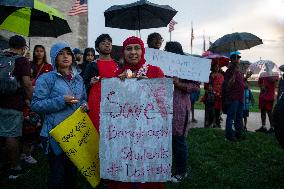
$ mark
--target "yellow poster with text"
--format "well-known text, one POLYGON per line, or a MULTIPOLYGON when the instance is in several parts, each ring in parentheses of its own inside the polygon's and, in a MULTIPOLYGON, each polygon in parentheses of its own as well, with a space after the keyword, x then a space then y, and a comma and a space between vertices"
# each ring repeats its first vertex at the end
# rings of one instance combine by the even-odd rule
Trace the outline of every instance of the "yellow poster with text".
POLYGON ((99 184, 100 180, 100 176, 99 153, 99 135, 87 114, 82 112, 79 108, 70 116, 50 131, 51 136, 57 141, 65 153, 71 160, 74 164, 93 187, 95 187, 99 184))

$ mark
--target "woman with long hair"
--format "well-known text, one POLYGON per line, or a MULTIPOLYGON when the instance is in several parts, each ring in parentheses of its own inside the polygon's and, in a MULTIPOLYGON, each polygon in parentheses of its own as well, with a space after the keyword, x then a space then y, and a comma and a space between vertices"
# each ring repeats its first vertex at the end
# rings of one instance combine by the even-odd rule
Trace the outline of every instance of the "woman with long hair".
POLYGON ((44 73, 46 73, 53 70, 52 67, 52 65, 47 62, 47 59, 45 47, 42 45, 35 45, 33 53, 33 60, 31 61, 32 75, 32 82, 34 87, 35 85, 35 83, 38 77, 44 73))

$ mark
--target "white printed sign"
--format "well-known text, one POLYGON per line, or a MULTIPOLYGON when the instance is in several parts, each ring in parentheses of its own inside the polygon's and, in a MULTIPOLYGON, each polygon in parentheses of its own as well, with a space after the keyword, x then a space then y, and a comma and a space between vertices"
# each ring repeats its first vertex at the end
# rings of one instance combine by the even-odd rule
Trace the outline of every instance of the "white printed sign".
POLYGON ((150 48, 146 48, 145 57, 147 63, 156 66, 160 67, 166 75, 171 76, 176 76, 180 78, 185 79, 203 82, 207 82, 209 81, 209 77, 211 64, 211 60, 187 55, 181 55, 173 53, 150 48))
POLYGON ((171 176, 172 154, 172 138, 173 88, 172 79, 167 78, 159 79, 144 79, 140 80, 134 79, 128 79, 121 81, 116 78, 102 80, 102 90, 100 116, 100 172, 101 178, 119 181, 130 182, 164 182, 169 180, 171 176))

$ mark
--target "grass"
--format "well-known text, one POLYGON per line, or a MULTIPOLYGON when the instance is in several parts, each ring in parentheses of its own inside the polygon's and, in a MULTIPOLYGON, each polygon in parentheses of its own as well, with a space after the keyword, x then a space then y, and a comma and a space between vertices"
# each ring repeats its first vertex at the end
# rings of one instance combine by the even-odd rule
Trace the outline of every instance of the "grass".
MULTIPOLYGON (((276 189, 284 188, 284 152, 279 146, 274 136, 260 133, 254 133, 248 132, 246 140, 234 143, 230 142, 224 140, 224 131, 217 129, 202 129, 191 129, 188 137, 189 149, 189 157, 188 162, 191 170, 190 177, 186 179, 180 184, 166 183, 166 189, 198 189, 202 188, 219 189, 223 188, 230 189, 238 189, 245 188, 254 189, 263 188, 276 189)), ((35 155, 40 163, 32 168, 30 173, 15 181, 9 182, 0 176, 0 183, 1 189, 46 189, 47 167, 47 161, 45 156, 39 150, 35 155)), ((81 189, 91 188, 86 181, 81 177, 76 188, 81 189)), ((107 186, 103 185, 99 188, 104 188, 107 186)))
MULTIPOLYGON (((259 93, 257 92, 252 92, 252 93, 254 97, 255 102, 254 106, 250 106, 250 112, 258 112, 260 111, 258 107, 258 105, 259 93)), ((204 110, 205 108, 205 104, 204 106, 203 102, 200 102, 200 98, 204 95, 205 92, 203 88, 201 88, 200 91, 200 97, 198 101, 196 102, 194 107, 195 109, 199 109, 204 110)))

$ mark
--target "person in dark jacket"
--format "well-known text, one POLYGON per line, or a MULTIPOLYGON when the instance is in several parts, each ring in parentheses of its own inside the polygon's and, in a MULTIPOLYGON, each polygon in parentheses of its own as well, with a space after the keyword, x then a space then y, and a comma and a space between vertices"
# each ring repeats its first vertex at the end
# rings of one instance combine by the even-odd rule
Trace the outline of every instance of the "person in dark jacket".
POLYGON ((272 123, 274 127, 275 135, 279 143, 283 150, 284 148, 284 118, 283 114, 284 110, 284 92, 281 92, 283 93, 279 94, 279 98, 274 108, 273 115, 273 121, 272 123))
MULTIPOLYGON (((282 77, 280 79, 278 86, 277 101, 279 98, 281 93, 284 92, 284 73, 283 73, 282 77)), ((284 66, 284 65, 282 65, 278 68, 283 72, 284 72, 284 66)))
POLYGON ((233 54, 230 56, 231 62, 229 67, 226 71, 224 77, 223 89, 225 89, 226 90, 222 90, 223 94, 223 98, 226 100, 223 100, 226 105, 226 110, 227 116, 226 120, 225 135, 226 139, 230 141, 235 141, 239 139, 243 138, 243 130, 244 132, 242 119, 243 117, 243 107, 244 85, 244 79, 242 75, 239 70, 240 58, 242 57, 237 54, 233 54), (235 130, 233 130, 233 123, 234 125, 235 130))
POLYGON ((80 64, 81 74, 80 72, 81 77, 83 77, 86 69, 87 65, 91 63, 95 60, 95 49, 93 48, 86 48, 84 52, 83 59, 83 61, 81 65, 80 64))

